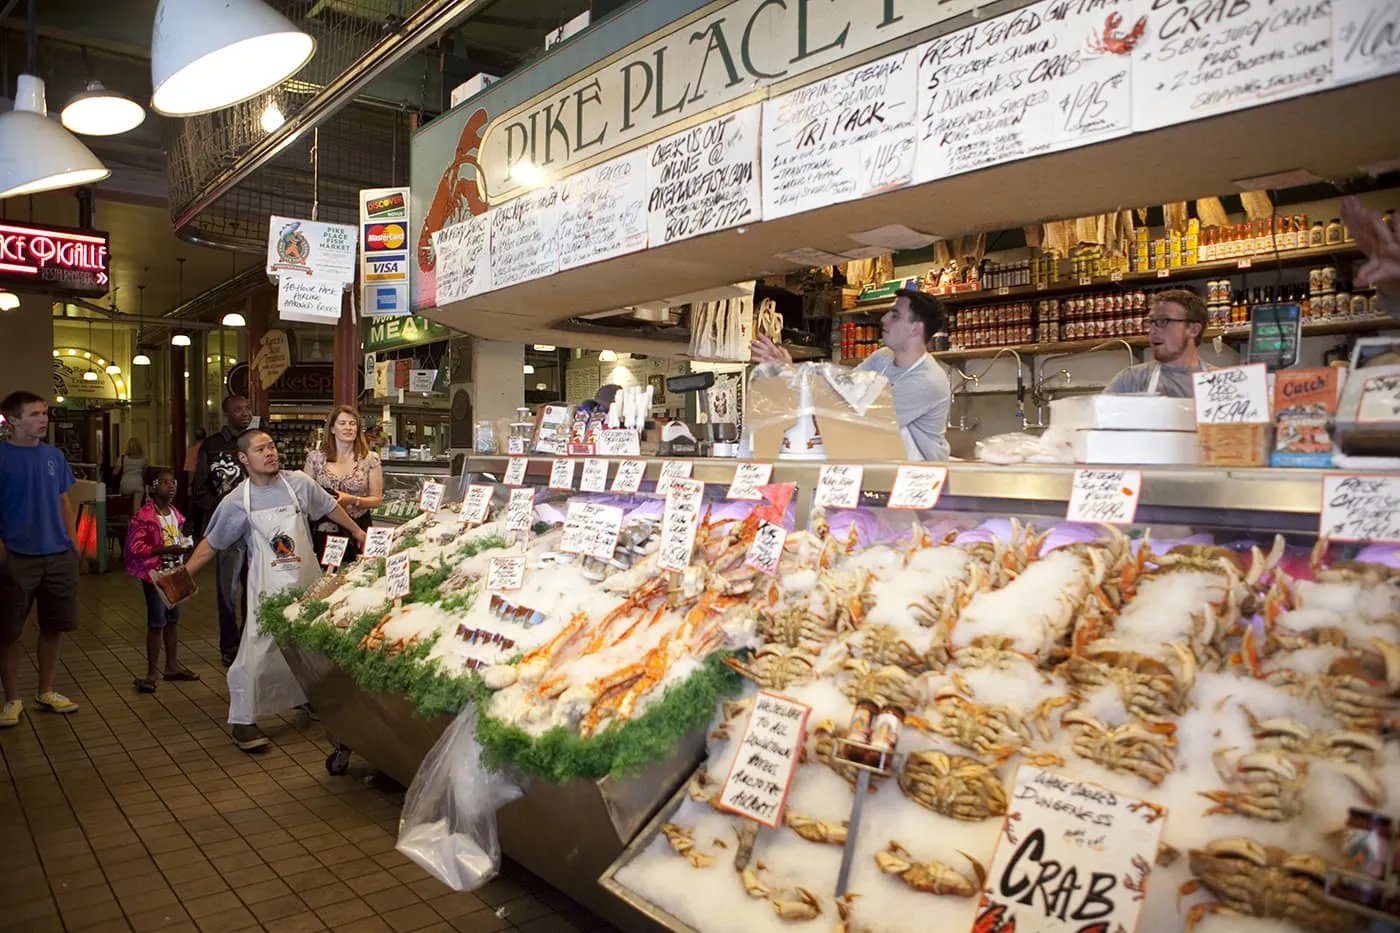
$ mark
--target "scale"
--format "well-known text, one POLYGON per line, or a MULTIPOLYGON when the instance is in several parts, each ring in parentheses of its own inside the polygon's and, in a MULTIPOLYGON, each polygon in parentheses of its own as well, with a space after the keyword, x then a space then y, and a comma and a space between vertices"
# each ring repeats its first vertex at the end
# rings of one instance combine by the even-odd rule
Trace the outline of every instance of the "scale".
MULTIPOLYGON (((715 443, 714 425, 707 421, 706 428, 707 433, 701 450, 702 442, 697 442, 683 421, 669 423, 663 427, 658 453, 662 456, 689 457, 707 455, 715 443)), ((707 371, 666 378, 667 392, 682 394, 698 394, 697 405, 699 410, 709 411, 708 392, 716 383, 714 372, 707 371)))
POLYGON ((1257 306, 1252 310, 1247 355, 1248 361, 1252 363, 1264 362, 1271 372, 1288 368, 1297 364, 1302 326, 1302 309, 1299 303, 1277 303, 1257 306))

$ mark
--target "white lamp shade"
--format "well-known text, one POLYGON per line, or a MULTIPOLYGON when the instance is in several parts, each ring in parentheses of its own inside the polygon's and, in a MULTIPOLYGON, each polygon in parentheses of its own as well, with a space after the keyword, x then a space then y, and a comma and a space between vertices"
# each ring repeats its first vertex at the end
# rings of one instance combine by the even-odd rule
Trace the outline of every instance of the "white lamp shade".
POLYGON ((106 366, 105 372, 109 375, 119 375, 121 371, 120 365, 113 363, 111 363, 106 366))
POLYGON ((0 311, 4 311, 13 310, 19 307, 21 303, 18 295, 7 291, 0 291, 0 311))
POLYGON ((152 44, 153 109, 168 116, 187 116, 222 109, 256 96, 296 73, 313 56, 316 40, 259 0, 161 0, 154 21, 152 44))
POLYGON ((171 345, 178 347, 189 347, 191 344, 191 339, 187 334, 177 333, 171 337, 171 345))
POLYGON ((236 312, 230 312, 224 315, 221 321, 222 325, 228 327, 241 327, 246 326, 246 321, 242 313, 236 312))
POLYGON ((132 366, 150 366, 152 362, 149 356, 143 352, 139 352, 132 358, 132 366))
POLYGON ((0 115, 0 198, 22 195, 95 183, 109 177, 111 173, 76 137, 47 117, 44 82, 35 75, 21 74, 18 79, 14 110, 0 115))
POLYGON ((85 90, 71 100, 61 113, 61 120, 64 126, 74 133, 95 136, 107 136, 125 133, 139 126, 145 120, 146 112, 141 105, 119 93, 107 90, 99 80, 89 81, 85 90))
POLYGON ((94 382, 98 381, 98 376, 96 372, 92 370, 85 370, 82 376, 83 381, 94 382))

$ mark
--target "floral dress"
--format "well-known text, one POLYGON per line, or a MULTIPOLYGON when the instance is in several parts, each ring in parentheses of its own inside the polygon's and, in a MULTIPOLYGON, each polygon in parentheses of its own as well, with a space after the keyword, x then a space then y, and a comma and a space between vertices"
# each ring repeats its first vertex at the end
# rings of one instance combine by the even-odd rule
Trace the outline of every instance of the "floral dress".
MULTIPOLYGON (((370 483, 373 472, 381 467, 380 456, 372 451, 356 463, 350 473, 342 477, 332 474, 328 469, 325 453, 318 449, 308 453, 303 470, 321 487, 334 495, 342 492, 350 496, 367 497, 372 493, 370 483)), ((344 535, 345 531, 328 518, 313 524, 313 538, 318 555, 324 552, 325 538, 329 535, 344 535)), ((370 509, 355 505, 347 505, 344 510, 361 527, 367 529, 371 523, 370 509)), ((344 560, 348 562, 358 556, 358 549, 353 539, 348 545, 344 560)))

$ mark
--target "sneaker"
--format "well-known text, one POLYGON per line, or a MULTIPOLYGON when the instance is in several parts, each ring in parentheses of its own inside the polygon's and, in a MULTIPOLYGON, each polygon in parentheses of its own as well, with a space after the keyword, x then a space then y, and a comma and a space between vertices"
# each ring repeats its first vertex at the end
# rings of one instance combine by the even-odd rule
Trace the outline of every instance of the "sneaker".
POLYGON ((61 714, 73 714, 79 709, 78 705, 59 693, 51 691, 35 697, 36 705, 41 709, 49 712, 61 714))
POLYGON ((222 666, 226 669, 230 668, 236 659, 236 652, 221 652, 221 660, 222 666))
POLYGON ((257 725, 250 724, 234 724, 231 731, 233 740, 238 748, 243 751, 248 752, 263 748, 269 745, 270 741, 257 725))
POLYGON ((0 728, 9 728, 18 725, 23 708, 22 700, 15 699, 5 702, 2 708, 0 706, 0 728))
POLYGON ((309 702, 297 706, 296 709, 306 715, 311 722, 319 722, 320 718, 309 702))

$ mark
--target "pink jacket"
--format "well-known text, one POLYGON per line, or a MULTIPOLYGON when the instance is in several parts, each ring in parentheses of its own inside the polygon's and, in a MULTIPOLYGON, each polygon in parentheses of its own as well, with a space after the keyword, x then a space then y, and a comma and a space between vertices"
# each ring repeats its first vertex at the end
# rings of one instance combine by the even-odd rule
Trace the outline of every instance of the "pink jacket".
MULTIPOLYGON (((159 569, 160 559, 152 552, 164 546, 160 518, 152 501, 147 501, 136 512, 130 522, 124 554, 124 562, 127 575, 148 581, 151 572, 159 569)), ((178 526, 183 527, 185 520, 184 516, 171 505, 178 526)))

